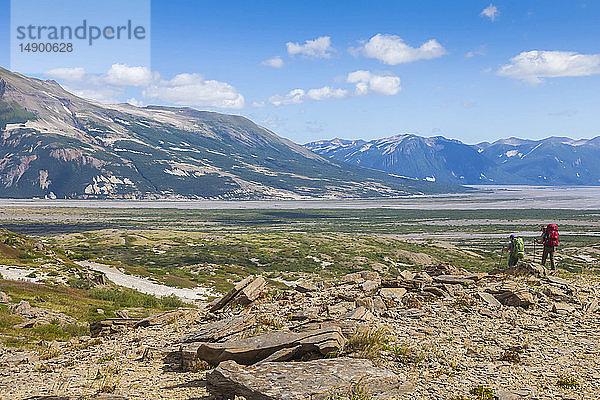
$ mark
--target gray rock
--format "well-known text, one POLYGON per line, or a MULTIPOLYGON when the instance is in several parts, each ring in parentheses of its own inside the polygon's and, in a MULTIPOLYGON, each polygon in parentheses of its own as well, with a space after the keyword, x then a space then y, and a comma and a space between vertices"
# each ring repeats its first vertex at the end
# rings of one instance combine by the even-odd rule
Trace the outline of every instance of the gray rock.
POLYGON ((400 272, 399 277, 403 279, 404 280, 413 280, 415 277, 415 273, 409 270, 404 270, 400 272))
POLYGON ((232 361, 226 361, 213 371, 207 374, 207 388, 210 393, 217 396, 242 396, 249 400, 322 400, 347 396, 357 384, 366 391, 370 399, 389 399, 403 392, 401 378, 390 370, 374 366, 369 360, 346 358, 338 358, 303 362, 290 362, 286 363, 266 362, 250 367, 243 367, 232 361))
POLYGON ((365 280, 360 273, 356 272, 358 273, 351 273, 344 276, 340 278, 339 283, 342 284, 360 284, 364 282, 365 280))
POLYGON ((597 299, 593 299, 589 301, 588 301, 584 304, 583 309, 586 314, 590 314, 594 313, 600 309, 600 305, 597 299))
POLYGON ((470 277, 462 275, 438 275, 433 278, 433 282, 444 284, 460 284, 464 286, 470 286, 474 284, 475 280, 470 277))
POLYGON ((180 360, 182 369, 186 371, 193 370, 197 369, 199 359, 198 361, 197 355, 198 349, 202 344, 202 342, 194 342, 190 343, 184 343, 179 347, 180 360))
POLYGON ((569 315, 573 314, 576 310, 575 307, 569 304, 563 303, 554 303, 551 312, 563 315, 569 315))
POLYGON ((9 297, 5 292, 1 292, 0 290, 0 303, 9 303, 10 301, 9 297))
MULTIPOLYGON (((78 395, 76 396, 58 396, 51 395, 47 396, 36 396, 30 397, 24 400, 77 400, 82 398, 78 395)), ((86 398, 90 400, 127 400, 125 397, 117 395, 107 394, 98 394, 86 398)))
POLYGON ((487 291, 492 293, 500 303, 506 306, 513 306, 517 307, 528 308, 535 303, 532 293, 530 292, 528 288, 521 286, 514 282, 508 281, 503 284, 499 289, 488 289, 487 291))
POLYGON ((375 318, 373 314, 366 308, 363 306, 359 306, 344 316, 345 319, 349 319, 359 321, 364 321, 366 322, 371 321, 375 318))
POLYGON ((391 301, 398 303, 400 303, 402 299, 407 292, 407 290, 403 288, 384 288, 380 289, 379 294, 384 301, 386 300, 391 301))
POLYGON ((201 342, 215 342, 222 339, 247 329, 254 325, 255 321, 254 315, 242 314, 241 315, 233 316, 229 318, 201 325, 199 329, 185 336, 181 341, 182 343, 201 342))
POLYGON ((477 292, 477 296, 485 303, 489 306, 495 308, 500 308, 503 306, 502 305, 494 296, 489 293, 481 292, 477 292))
POLYGON ((117 333, 120 333, 126 330, 134 327, 139 320, 138 319, 112 318, 111 319, 107 319, 90 323, 90 333, 92 337, 105 336, 117 333))
POLYGON ((238 294, 235 295, 232 301, 232 304, 241 305, 247 305, 251 303, 258 298, 264 289, 266 282, 262 276, 258 276, 257 278, 252 281, 252 282, 241 289, 238 294))
POLYGON ((372 297, 367 297, 355 300, 358 307, 362 306, 372 312, 377 314, 386 311, 387 307, 380 296, 376 296, 372 297))
POLYGON ((318 289, 315 285, 309 282, 301 282, 294 287, 297 291, 302 293, 313 292, 317 291, 318 289))
POLYGON ((451 297, 448 292, 447 292, 443 289, 439 287, 433 286, 427 286, 422 289, 425 292, 430 293, 438 297, 448 298, 451 297))
POLYGON ((361 288, 364 292, 371 293, 375 292, 380 286, 381 282, 379 281, 368 280, 364 282, 363 282, 361 286, 361 288))
POLYGON ((546 271, 544 267, 538 263, 524 262, 519 262, 516 266, 508 268, 504 272, 511 275, 522 276, 529 276, 542 277, 546 275, 546 271))
POLYGON ((210 311, 214 312, 219 310, 229 303, 243 288, 250 284, 253 280, 253 276, 248 276, 241 281, 236 284, 227 294, 211 303, 210 311))
POLYGON ((221 343, 203 343, 198 347, 197 358, 208 362, 213 365, 218 365, 221 361, 233 360, 241 364, 249 365, 265 359, 275 353, 285 348, 291 348, 301 345, 298 355, 313 352, 325 356, 340 349, 344 343, 344 339, 341 329, 335 326, 330 326, 323 329, 297 333, 286 331, 273 332, 245 339, 228 341, 221 343))
POLYGON ((32 308, 29 302, 25 300, 23 300, 16 305, 14 304, 9 307, 11 311, 17 314, 19 314, 26 317, 30 315, 32 311, 32 308))
POLYGON ((316 319, 319 317, 320 307, 316 306, 312 306, 301 310, 293 314, 292 313, 291 319, 295 321, 301 321, 311 319, 316 319))

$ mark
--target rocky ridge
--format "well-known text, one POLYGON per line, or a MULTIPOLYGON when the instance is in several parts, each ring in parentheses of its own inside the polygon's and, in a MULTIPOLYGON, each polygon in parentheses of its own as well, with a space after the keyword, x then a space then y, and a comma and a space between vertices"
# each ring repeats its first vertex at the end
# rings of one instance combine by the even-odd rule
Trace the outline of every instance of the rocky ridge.
POLYGON ((584 399, 600 396, 600 343, 598 294, 594 277, 581 275, 564 278, 549 274, 532 264, 522 264, 518 269, 475 274, 446 265, 428 267, 419 272, 404 271, 392 280, 372 271, 355 272, 330 282, 304 282, 291 291, 265 287, 260 277, 247 279, 220 300, 197 309, 181 309, 151 317, 114 332, 99 332, 96 338, 83 337, 66 344, 48 344, 65 350, 51 359, 42 360, 22 350, 1 348, 0 394, 12 399, 25 399, 35 395, 90 395, 99 391, 101 382, 115 380, 111 393, 130 399, 339 399, 477 399, 477 393, 487 393, 499 399, 584 399), (240 304, 234 300, 244 287, 254 287, 250 302, 240 304), (89 380, 89 375, 111 377, 89 380), (24 382, 19 388, 9 382, 24 382))

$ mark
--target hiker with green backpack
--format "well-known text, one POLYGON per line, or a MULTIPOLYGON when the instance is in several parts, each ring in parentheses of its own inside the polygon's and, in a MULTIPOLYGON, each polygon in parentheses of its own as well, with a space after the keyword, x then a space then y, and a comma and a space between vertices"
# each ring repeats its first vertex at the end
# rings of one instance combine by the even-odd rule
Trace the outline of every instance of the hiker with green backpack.
POLYGON ((516 265, 521 260, 523 260, 525 253, 524 243, 522 238, 519 238, 512 234, 510 236, 510 241, 504 250, 509 251, 508 267, 512 267, 516 265))

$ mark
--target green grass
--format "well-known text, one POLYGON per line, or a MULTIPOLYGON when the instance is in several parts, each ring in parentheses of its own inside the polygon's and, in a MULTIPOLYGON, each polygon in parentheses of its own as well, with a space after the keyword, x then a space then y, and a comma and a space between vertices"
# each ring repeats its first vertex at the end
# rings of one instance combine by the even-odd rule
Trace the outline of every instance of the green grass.
POLYGON ((178 298, 171 296, 167 296, 160 298, 147 294, 142 293, 126 288, 113 288, 97 287, 89 290, 88 294, 92 298, 110 302, 119 308, 138 307, 153 309, 159 309, 168 310, 184 306, 186 304, 178 298))
POLYGON ((389 342, 388 329, 384 327, 374 328, 356 330, 348 339, 341 351, 343 353, 353 353, 362 358, 377 359, 381 357, 382 352, 386 347, 389 342))
POLYGON ((0 280, 0 289, 9 295, 13 303, 17 303, 23 300, 29 301, 32 307, 39 307, 61 312, 74 318, 77 322, 73 324, 62 324, 56 321, 31 328, 14 328, 25 319, 7 310, 7 305, 0 305, 0 338, 5 345, 21 347, 31 345, 42 340, 50 341, 55 340, 64 341, 70 338, 89 334, 88 322, 116 316, 115 312, 122 309, 139 308, 147 310, 142 312, 136 310, 137 316, 144 317, 155 311, 168 310, 177 308, 186 305, 178 298, 169 296, 160 298, 134 291, 130 289, 109 287, 86 290, 70 288, 63 285, 38 284, 26 282, 0 280), (105 314, 98 314, 97 309, 102 309, 105 314))

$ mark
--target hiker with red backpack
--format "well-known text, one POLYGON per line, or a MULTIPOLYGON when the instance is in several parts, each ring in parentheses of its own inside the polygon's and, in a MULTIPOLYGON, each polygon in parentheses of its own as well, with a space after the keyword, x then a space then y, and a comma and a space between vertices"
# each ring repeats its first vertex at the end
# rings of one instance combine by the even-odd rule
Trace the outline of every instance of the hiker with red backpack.
POLYGON ((542 232, 541 236, 541 240, 537 240, 537 243, 543 244, 543 251, 541 263, 544 267, 548 256, 550 259, 551 270, 556 270, 554 256, 555 247, 559 245, 559 237, 558 228, 556 224, 550 224, 545 227, 540 228, 542 232))

